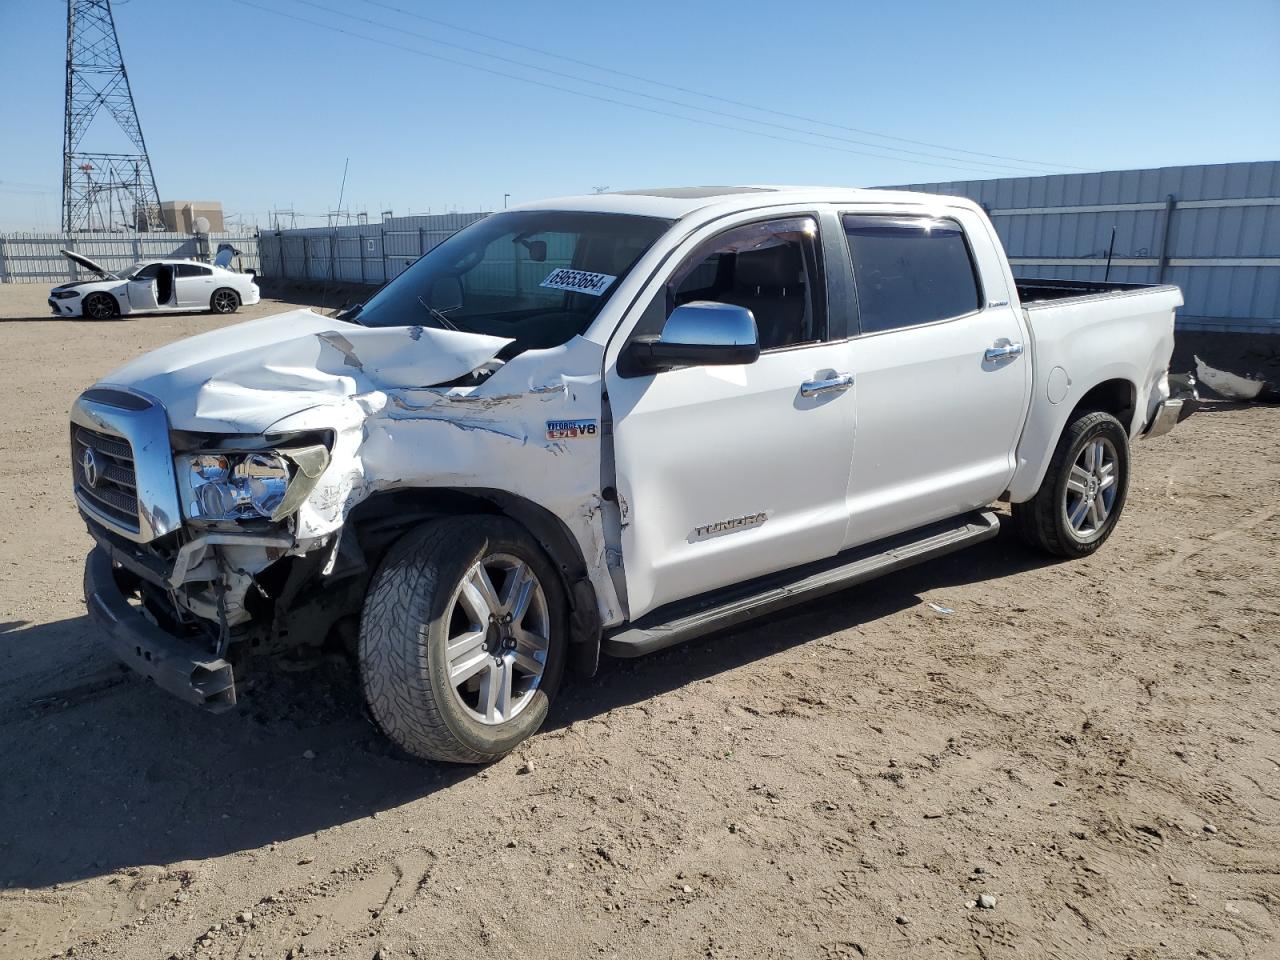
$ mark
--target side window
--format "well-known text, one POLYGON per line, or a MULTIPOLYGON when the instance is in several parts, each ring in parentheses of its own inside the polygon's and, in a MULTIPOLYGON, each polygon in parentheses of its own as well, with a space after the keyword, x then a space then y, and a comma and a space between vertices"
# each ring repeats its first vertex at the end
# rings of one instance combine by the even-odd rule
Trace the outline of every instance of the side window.
POLYGON ((154 263, 146 266, 134 274, 134 278, 147 280, 156 279, 160 274, 161 264, 154 263))
POLYGON ((865 333, 897 329, 956 317, 973 312, 981 306, 980 292, 972 259, 960 225, 955 220, 912 217, 845 215, 843 221, 854 273, 861 330, 865 333))
POLYGON ((698 299, 732 304, 750 309, 755 318, 762 351, 826 339, 825 288, 818 257, 817 222, 808 216, 744 225, 706 241, 678 266, 657 300, 646 313, 646 319, 664 321, 675 307, 698 299))
POLYGON ((176 275, 180 278, 209 276, 213 273, 209 268, 194 264, 180 264, 176 266, 176 275))

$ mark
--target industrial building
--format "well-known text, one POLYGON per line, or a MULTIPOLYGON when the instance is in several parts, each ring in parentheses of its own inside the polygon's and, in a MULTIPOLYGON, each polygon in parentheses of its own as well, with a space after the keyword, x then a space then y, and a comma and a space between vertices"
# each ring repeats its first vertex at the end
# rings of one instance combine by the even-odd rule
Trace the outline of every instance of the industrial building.
POLYGON ((164 230, 182 233, 217 233, 225 230, 224 216, 220 202, 211 200, 178 200, 174 201, 161 201, 160 212, 164 230), (199 224, 202 218, 206 224, 199 224), (196 228, 203 225, 203 231, 196 228))

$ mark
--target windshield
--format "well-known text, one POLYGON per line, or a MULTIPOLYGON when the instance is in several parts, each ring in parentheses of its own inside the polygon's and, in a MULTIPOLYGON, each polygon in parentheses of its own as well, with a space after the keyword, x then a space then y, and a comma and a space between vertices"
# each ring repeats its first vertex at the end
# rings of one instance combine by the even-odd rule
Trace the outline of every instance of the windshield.
POLYGON ((585 331, 619 283, 648 248, 672 224, 669 220, 627 215, 555 211, 520 211, 496 214, 456 233, 427 253, 347 318, 369 327, 419 325, 452 329, 514 339, 498 356, 506 360, 527 350, 555 347, 585 331))

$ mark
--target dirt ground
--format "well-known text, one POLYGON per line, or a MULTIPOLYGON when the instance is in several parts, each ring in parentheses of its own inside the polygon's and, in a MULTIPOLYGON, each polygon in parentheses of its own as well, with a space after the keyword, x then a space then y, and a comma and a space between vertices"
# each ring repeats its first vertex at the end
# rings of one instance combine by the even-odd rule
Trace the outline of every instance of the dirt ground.
MULTIPOLYGON (((97 646, 81 600, 81 563, 90 543, 70 499, 65 413, 77 392, 127 357, 226 321, 198 315, 96 324, 45 319, 43 286, 0 287, 0 344, 6 363, 0 445, 0 957, 446 957, 1127 958, 1280 957, 1280 409, 1212 404, 1168 437, 1136 446, 1134 486, 1118 534, 1090 560, 1054 564, 1022 548, 1007 529, 994 541, 754 626, 634 662, 606 661, 596 681, 566 688, 545 730, 515 755, 484 770, 412 763, 388 747, 363 719, 350 667, 337 657, 263 674, 233 713, 208 717, 124 672, 97 646)), ((259 316, 287 305, 277 300, 242 313, 259 316)))

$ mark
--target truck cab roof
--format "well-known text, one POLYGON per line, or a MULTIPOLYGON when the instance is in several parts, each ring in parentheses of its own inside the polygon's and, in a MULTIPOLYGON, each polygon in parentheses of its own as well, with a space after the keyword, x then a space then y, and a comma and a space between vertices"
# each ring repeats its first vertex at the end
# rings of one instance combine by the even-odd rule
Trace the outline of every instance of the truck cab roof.
POLYGON ((961 198, 906 191, 832 187, 768 185, 740 185, 736 186, 699 186, 646 188, 586 195, 569 196, 519 205, 511 208, 518 210, 558 210, 624 214, 679 219, 699 211, 713 210, 717 213, 730 213, 762 207, 801 203, 883 203, 939 205, 973 207, 973 202, 961 198))

